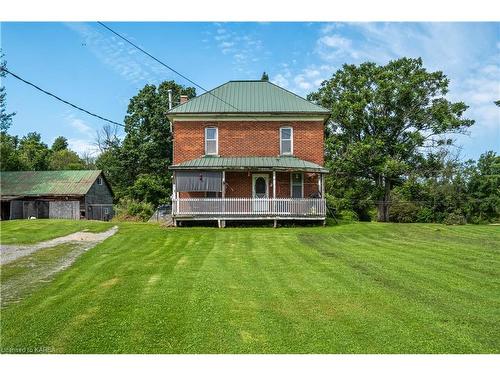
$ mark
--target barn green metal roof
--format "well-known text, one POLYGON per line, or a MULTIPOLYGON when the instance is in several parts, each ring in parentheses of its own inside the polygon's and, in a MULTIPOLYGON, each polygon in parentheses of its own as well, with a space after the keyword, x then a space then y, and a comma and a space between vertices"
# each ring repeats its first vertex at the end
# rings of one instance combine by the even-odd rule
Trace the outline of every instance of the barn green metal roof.
POLYGON ((207 170, 211 169, 220 170, 238 170, 263 169, 289 171, 291 170, 328 173, 327 169, 317 164, 294 157, 290 156, 284 156, 282 157, 204 157, 177 164, 170 167, 173 170, 207 170))
POLYGON ((5 196, 28 196, 51 195, 85 195, 99 175, 101 174, 101 170, 65 170, 63 171, 28 171, 0 172, 0 195, 5 196))
POLYGON ((186 102, 175 107, 167 113, 171 115, 182 114, 238 113, 266 113, 315 114, 324 116, 329 115, 330 111, 270 82, 258 80, 260 81, 230 81, 186 102))

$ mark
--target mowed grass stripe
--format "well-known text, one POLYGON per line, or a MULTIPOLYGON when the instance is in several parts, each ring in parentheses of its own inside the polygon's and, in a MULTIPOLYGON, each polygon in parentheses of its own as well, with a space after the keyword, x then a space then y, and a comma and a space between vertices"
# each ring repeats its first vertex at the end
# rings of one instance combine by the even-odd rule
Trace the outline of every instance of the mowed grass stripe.
MULTIPOLYGON (((391 256, 391 242, 374 247, 374 251, 364 252, 355 252, 360 257, 355 260, 345 255, 336 254, 342 258, 355 269, 366 275, 369 280, 392 292, 396 291, 400 296, 419 301, 424 309, 431 309, 436 313, 436 317, 448 321, 448 314, 457 310, 457 305, 463 301, 469 303, 458 309, 468 315, 477 308, 477 304, 483 304, 486 310, 495 305, 495 300, 491 298, 483 298, 471 289, 466 289, 471 285, 463 285, 455 286, 456 280, 462 281, 462 277, 457 278, 451 274, 451 282, 440 282, 440 279, 449 279, 450 275, 446 275, 443 269, 434 267, 430 268, 435 272, 428 272, 429 270, 412 261, 405 261, 401 267, 401 262, 395 258, 390 262, 381 262, 381 256, 391 256), (363 266, 362 259, 375 267, 369 268, 363 266), (448 299, 447 296, 453 296, 453 300, 448 299), (383 265, 387 267, 381 268, 376 265, 383 265), (426 285, 430 286, 426 288, 422 288, 426 285), (403 275, 402 279, 399 275, 403 275)), ((491 319, 496 319, 495 314, 498 310, 492 307, 490 316, 477 322, 484 324, 486 329, 491 319)), ((360 242, 358 237, 354 242, 360 242)), ((398 255, 405 254, 399 251, 398 255)))
POLYGON ((499 261, 496 247, 500 240, 497 228, 485 226, 450 227, 430 225, 358 224, 321 228, 229 228, 222 230, 211 228, 164 229, 154 225, 123 223, 117 234, 82 256, 72 267, 19 303, 2 310, 2 349, 17 346, 52 346, 56 352, 211 353, 457 353, 465 352, 498 353, 500 302, 497 294, 499 281, 495 266, 499 261))

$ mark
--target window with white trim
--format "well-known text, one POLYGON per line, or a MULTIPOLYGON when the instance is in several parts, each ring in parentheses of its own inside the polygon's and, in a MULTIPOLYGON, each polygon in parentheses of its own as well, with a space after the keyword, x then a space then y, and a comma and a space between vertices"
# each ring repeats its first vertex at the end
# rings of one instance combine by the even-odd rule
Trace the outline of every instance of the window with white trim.
POLYGON ((209 127, 205 128, 205 154, 208 155, 217 155, 218 153, 218 128, 214 127, 209 127))
POLYGON ((293 129, 290 127, 284 127, 280 128, 280 154, 283 155, 292 155, 293 153, 293 129))
POLYGON ((291 197, 294 198, 303 198, 303 174, 301 173, 292 173, 291 176, 291 197))
POLYGON ((102 185, 103 183, 102 178, 100 177, 97 178, 97 183, 98 185, 102 185))

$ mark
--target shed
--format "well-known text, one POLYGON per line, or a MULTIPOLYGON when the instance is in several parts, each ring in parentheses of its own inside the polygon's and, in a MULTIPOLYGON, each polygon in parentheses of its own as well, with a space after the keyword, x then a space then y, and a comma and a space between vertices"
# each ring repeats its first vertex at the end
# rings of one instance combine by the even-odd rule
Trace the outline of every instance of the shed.
POLYGON ((112 190, 101 170, 65 170, 61 171, 30 171, 0 172, 1 220, 36 218, 51 218, 108 220, 113 217, 113 195, 112 190))

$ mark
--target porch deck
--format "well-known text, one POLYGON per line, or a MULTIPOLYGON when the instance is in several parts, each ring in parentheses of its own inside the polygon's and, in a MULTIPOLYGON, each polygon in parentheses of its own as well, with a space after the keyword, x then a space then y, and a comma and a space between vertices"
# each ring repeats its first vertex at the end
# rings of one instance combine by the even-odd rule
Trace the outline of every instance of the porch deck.
POLYGON ((180 198, 172 200, 172 214, 174 218, 188 220, 200 220, 219 219, 226 220, 255 219, 259 220, 278 219, 296 219, 323 220, 326 216, 326 204, 324 199, 320 198, 180 198))

